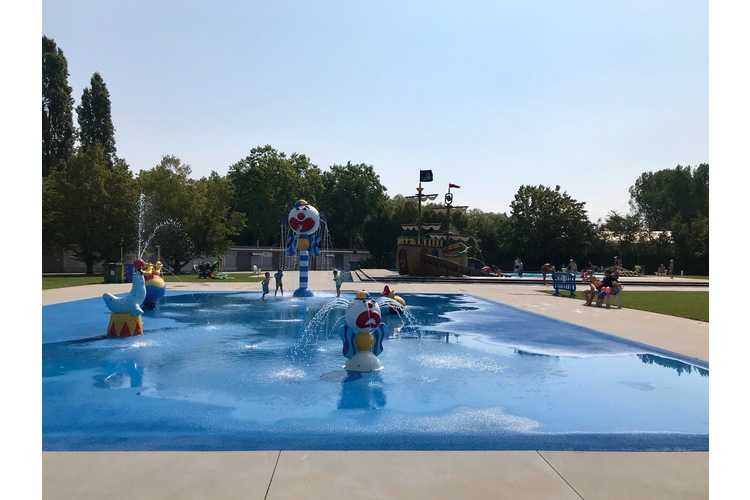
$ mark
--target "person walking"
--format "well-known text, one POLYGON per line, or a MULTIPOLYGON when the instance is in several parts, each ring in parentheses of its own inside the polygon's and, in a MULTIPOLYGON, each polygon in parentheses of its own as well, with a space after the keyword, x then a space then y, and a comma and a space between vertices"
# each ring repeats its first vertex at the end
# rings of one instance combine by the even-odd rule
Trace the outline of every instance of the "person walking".
POLYGON ((668 273, 670 277, 670 279, 673 279, 674 275, 674 260, 672 259, 670 259, 668 273))
POLYGON ((280 289, 282 297, 284 295, 282 278, 283 280, 283 269, 280 267, 274 275, 276 287, 274 295, 275 297, 279 291, 280 289))

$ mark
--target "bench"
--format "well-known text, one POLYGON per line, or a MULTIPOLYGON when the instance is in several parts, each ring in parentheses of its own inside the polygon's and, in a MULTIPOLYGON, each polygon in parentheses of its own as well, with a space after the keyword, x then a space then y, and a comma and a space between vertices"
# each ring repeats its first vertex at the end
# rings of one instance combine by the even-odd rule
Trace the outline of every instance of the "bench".
POLYGON ((611 294, 607 294, 605 300, 606 305, 605 306, 606 308, 610 308, 610 298, 613 297, 616 299, 617 303, 617 308, 621 310, 621 301, 620 303, 622 291, 624 287, 620 285, 617 290, 617 293, 611 294))
POLYGON ((354 280, 352 276, 352 274, 350 270, 341 270, 343 271, 339 271, 340 277, 341 275, 342 282, 353 282, 354 280))
POLYGON ((556 291, 552 294, 555 296, 560 296, 560 291, 569 291, 569 298, 575 297, 576 285, 576 275, 572 273, 562 272, 552 272, 552 278, 553 286, 556 291))

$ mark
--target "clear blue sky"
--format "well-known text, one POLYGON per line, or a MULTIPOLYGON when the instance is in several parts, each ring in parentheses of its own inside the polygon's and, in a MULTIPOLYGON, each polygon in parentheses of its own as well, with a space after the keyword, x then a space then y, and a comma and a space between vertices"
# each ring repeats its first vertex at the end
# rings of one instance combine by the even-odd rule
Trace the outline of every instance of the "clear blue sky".
POLYGON ((192 167, 194 177, 206 176, 213 170, 223 175, 256 146, 270 145, 281 152, 305 154, 322 169, 349 162, 373 165, 390 196, 414 194, 420 169, 432 169, 435 180, 426 190, 443 195, 449 183, 459 184, 454 203, 493 212, 506 212, 521 184, 557 186, 585 204, 591 219, 603 218, 612 210, 628 214, 629 187, 644 172, 708 162, 709 119, 709 1, 465 1, 292 1, 258 2, 47 0, 42 2, 42 29, 66 54, 76 106, 95 71, 101 73, 110 93, 118 154, 136 172, 156 166, 164 155, 174 155, 192 167))

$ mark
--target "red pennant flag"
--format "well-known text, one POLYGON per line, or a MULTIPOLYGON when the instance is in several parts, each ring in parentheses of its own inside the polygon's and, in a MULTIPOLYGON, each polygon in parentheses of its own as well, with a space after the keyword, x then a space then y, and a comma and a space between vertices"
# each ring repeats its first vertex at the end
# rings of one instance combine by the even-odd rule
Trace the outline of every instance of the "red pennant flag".
POLYGON ((455 184, 449 183, 449 188, 460 188, 460 186, 455 184))

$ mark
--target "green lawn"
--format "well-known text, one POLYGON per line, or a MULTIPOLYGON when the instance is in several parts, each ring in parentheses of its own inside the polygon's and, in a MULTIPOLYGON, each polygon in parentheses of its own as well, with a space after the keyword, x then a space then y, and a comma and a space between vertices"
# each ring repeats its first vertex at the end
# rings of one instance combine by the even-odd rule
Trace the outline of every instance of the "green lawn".
MULTIPOLYGON (((622 293, 621 302, 623 308, 627 308, 663 314, 708 322, 709 318, 709 291, 674 291, 670 290, 648 291, 632 291, 625 288, 622 293)), ((583 301, 582 289, 579 287, 574 298, 583 301)), ((561 292, 560 300, 569 300, 566 292, 561 292)), ((551 295, 553 291, 544 291, 551 295)))

